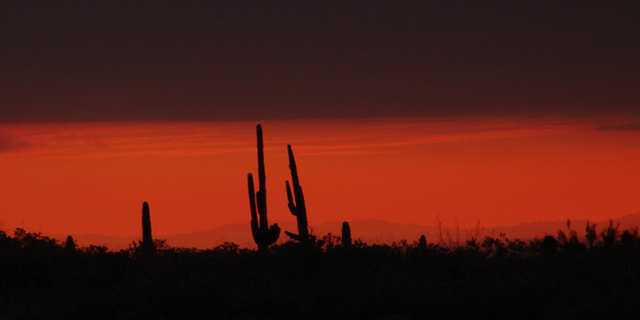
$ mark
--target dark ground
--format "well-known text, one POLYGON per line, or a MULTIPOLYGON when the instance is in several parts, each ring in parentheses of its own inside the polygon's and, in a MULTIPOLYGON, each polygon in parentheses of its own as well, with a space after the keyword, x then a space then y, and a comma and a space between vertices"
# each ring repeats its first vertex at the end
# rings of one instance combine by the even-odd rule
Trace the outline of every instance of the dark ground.
POLYGON ((309 247, 291 242, 272 247, 269 253, 244 250, 230 243, 210 250, 170 248, 156 239, 157 251, 153 257, 144 257, 139 243, 134 243, 126 250, 111 252, 102 247, 73 248, 47 237, 18 230, 13 237, 0 232, 0 319, 379 319, 391 315, 401 315, 416 319, 461 319, 465 318, 522 319, 640 319, 640 242, 633 230, 612 235, 602 232, 592 243, 578 241, 569 234, 526 244, 504 238, 488 238, 452 250, 432 244, 404 243, 381 246, 369 246, 362 243, 347 248, 341 247, 339 238, 328 236, 309 247))

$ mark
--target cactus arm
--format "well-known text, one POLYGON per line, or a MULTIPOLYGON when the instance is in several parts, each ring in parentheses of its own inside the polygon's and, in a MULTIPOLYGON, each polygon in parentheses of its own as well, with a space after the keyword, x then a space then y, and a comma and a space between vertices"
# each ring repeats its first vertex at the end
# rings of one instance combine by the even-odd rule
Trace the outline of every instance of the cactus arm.
POLYGON ((257 203, 257 207, 259 215, 260 228, 262 232, 266 232, 268 228, 268 222, 266 204, 266 197, 265 192, 261 191, 257 191, 256 193, 257 203))
POLYGON ((285 230, 285 234, 291 238, 291 239, 302 242, 303 240, 299 235, 286 231, 285 230))
POLYGON ((294 202, 291 190, 288 179, 286 182, 286 188, 288 203, 288 207, 291 213, 295 216, 297 216, 297 209, 294 202))
POLYGON ((280 233, 281 230, 277 223, 269 227, 268 235, 266 240, 268 245, 272 245, 273 244, 278 240, 280 233))
POLYGON ((249 195, 251 214, 251 227, 253 238, 256 243, 260 242, 260 233, 257 214, 256 207, 256 203, 253 178, 252 173, 248 173, 248 183, 249 195))

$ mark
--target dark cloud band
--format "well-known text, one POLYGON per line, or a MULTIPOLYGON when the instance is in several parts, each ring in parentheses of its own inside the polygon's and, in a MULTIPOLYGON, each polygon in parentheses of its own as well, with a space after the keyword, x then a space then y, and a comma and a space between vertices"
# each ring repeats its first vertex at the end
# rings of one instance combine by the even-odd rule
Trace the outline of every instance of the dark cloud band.
POLYGON ((531 1, 491 1, 481 4, 453 1, 334 2, 228 1, 163 1, 153 7, 134 2, 89 1, 41 2, 37 7, 27 2, 0 2, 0 98, 0 122, 117 121, 168 120, 172 121, 466 116, 576 114, 636 112, 640 97, 637 93, 640 44, 640 6, 637 2, 531 1))
POLYGON ((636 123, 630 123, 615 125, 606 125, 598 127, 598 130, 605 130, 605 131, 609 130, 630 131, 640 131, 640 122, 636 123))

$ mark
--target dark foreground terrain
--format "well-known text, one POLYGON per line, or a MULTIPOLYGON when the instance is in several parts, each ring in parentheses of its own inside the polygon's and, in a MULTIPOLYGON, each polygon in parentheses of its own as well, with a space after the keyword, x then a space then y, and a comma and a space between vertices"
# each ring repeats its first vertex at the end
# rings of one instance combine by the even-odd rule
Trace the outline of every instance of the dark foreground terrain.
POLYGON ((95 246, 82 248, 18 229, 12 237, 0 231, 0 319, 379 319, 392 315, 400 315, 415 319, 629 319, 640 318, 640 241, 635 229, 620 231, 611 226, 597 233, 593 229, 581 242, 571 230, 526 243, 501 236, 468 241, 463 246, 427 244, 419 241, 381 246, 371 246, 356 242, 352 247, 341 247, 339 238, 328 235, 309 247, 292 242, 270 247, 270 253, 241 249, 231 243, 209 250, 170 248, 157 239, 155 254, 145 256, 139 243, 133 243, 128 249, 114 252, 95 246))

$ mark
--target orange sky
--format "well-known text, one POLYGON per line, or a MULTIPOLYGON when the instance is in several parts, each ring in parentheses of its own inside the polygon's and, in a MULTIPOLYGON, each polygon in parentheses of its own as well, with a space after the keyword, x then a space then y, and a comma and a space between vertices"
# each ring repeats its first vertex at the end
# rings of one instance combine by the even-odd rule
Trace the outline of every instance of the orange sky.
MULTIPOLYGON (((459 119, 311 120, 262 122, 264 132, 269 220, 294 221, 286 206, 285 180, 290 179, 286 148, 289 142, 294 150, 311 224, 332 221, 379 219, 395 222, 433 225, 438 218, 446 224, 471 224, 478 219, 485 226, 514 225, 522 222, 547 221, 567 218, 601 220, 640 212, 640 130, 598 130, 599 127, 638 122, 637 118, 607 118, 510 118, 477 120, 459 119)), ((150 203, 154 236, 206 230, 229 223, 246 223, 250 220, 246 181, 247 172, 257 173, 255 122, 199 122, 99 123, 24 124, 0 125, 0 228, 10 231, 17 227, 53 234, 75 234, 96 233, 124 236, 140 234, 141 205, 144 200, 150 203)))

